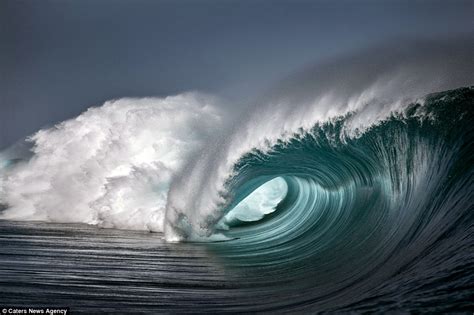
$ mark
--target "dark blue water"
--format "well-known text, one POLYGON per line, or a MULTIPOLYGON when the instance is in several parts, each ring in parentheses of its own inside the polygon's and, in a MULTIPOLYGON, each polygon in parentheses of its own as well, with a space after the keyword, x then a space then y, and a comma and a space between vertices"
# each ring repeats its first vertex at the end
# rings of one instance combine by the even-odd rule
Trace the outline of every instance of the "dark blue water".
POLYGON ((108 229, 100 229, 85 225, 74 225, 31 222, 27 223, 0 221, 0 304, 18 306, 68 306, 73 313, 79 312, 118 311, 122 312, 169 311, 192 312, 199 310, 221 310, 226 303, 232 304, 232 289, 236 284, 226 280, 225 272, 204 247, 187 244, 168 244, 163 241, 160 234, 108 229))
MULTIPOLYGON (((427 253, 387 279, 382 284, 367 291, 362 287, 359 295, 341 298, 338 294, 321 296, 317 299, 301 302, 305 298, 310 298, 311 289, 302 287, 288 279, 285 275, 295 273, 294 269, 257 266, 236 267, 233 255, 223 253, 221 257, 216 256, 215 249, 201 244, 166 244, 159 234, 98 228, 84 225, 0 221, 0 304, 12 306, 69 306, 72 313, 150 313, 160 312, 183 313, 232 312, 316 312, 320 311, 341 312, 386 312, 453 312, 470 313, 473 307, 472 267, 472 244, 459 245, 459 254, 444 259, 458 262, 455 269, 446 268, 431 258, 442 256, 446 248, 440 248, 431 254, 427 253), (427 277, 417 274, 418 268, 431 268, 436 265, 438 274, 427 277), (290 287, 295 287, 294 296, 286 295, 290 287), (471 260, 461 260, 468 255, 471 260)), ((315 284, 319 280, 311 276, 305 281, 315 284)), ((332 286, 326 282, 319 285, 332 286)), ((340 261, 345 265, 351 261, 340 261)))

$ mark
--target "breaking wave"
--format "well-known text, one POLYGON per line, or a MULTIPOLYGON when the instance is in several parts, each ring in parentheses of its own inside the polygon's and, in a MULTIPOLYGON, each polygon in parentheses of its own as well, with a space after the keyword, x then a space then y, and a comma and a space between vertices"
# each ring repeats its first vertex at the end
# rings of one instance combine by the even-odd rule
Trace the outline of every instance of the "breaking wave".
POLYGON ((6 209, 0 216, 5 219, 85 223, 105 227, 157 231, 163 231, 163 226, 168 190, 173 175, 184 163, 222 123, 221 115, 213 104, 215 100, 206 96, 191 93, 162 99, 151 98, 143 99, 123 99, 107 102, 103 106, 90 109, 76 118, 61 123, 52 128, 40 131, 26 140, 33 145, 30 153, 22 145, 7 150, 0 155, 2 166, 0 201, 6 209))

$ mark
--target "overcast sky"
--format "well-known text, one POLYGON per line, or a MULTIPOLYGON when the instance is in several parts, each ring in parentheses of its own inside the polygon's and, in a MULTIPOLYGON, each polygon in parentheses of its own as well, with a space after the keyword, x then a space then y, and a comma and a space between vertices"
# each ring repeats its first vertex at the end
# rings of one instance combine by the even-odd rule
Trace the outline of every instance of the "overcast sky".
POLYGON ((193 90, 221 95, 243 104, 292 72, 323 60, 381 42, 395 41, 401 38, 447 38, 473 31, 474 1, 281 1, 220 1, 74 0, 0 0, 0 149, 5 147, 43 127, 74 116, 91 106, 98 105, 109 99, 134 96, 162 96, 193 90))

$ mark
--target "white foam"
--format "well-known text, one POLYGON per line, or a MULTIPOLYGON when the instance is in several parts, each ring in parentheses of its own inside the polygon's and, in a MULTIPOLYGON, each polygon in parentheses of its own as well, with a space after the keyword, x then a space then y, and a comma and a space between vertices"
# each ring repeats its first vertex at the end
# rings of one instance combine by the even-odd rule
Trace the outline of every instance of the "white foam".
POLYGON ((221 124, 221 115, 214 105, 215 99, 197 94, 185 94, 167 98, 125 99, 107 102, 101 107, 91 108, 76 118, 64 122, 52 128, 39 131, 32 137, 34 156, 29 160, 2 171, 0 201, 9 207, 0 216, 5 219, 87 223, 108 227, 162 231, 168 189, 173 176, 182 166, 189 155, 211 137, 221 124))
POLYGON ((249 195, 240 202, 230 211, 225 216, 222 223, 226 225, 231 224, 236 221, 249 222, 261 220, 266 215, 275 211, 277 206, 285 197, 288 191, 288 186, 285 180, 281 177, 277 177, 265 183, 256 189, 249 195))

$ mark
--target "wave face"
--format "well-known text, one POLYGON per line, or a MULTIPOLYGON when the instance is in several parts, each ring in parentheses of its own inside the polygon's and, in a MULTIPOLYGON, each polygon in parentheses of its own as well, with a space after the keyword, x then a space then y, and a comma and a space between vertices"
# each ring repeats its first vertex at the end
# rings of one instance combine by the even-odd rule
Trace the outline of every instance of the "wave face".
MULTIPOLYGON (((244 156, 236 166, 235 175, 228 183, 230 189, 239 197, 261 185, 275 186, 269 180, 282 179, 288 187, 279 194, 283 198, 274 211, 251 220, 242 215, 235 215, 232 210, 222 219, 218 231, 233 241, 213 245, 214 250, 227 259, 227 264, 243 268, 253 277, 248 286, 264 283, 269 287, 286 287, 277 292, 282 298, 280 307, 329 309, 346 305, 345 311, 380 311, 381 303, 387 305, 387 310, 420 308, 442 311, 469 309, 466 298, 473 291, 467 286, 473 279, 471 267, 474 261, 471 248, 474 241, 473 123, 474 87, 430 95, 422 103, 413 103, 400 112, 372 126, 355 138, 343 138, 344 123, 352 118, 350 114, 337 120, 316 126, 310 130, 273 146, 269 152, 254 151, 244 156)), ((247 198, 262 199, 259 195, 250 194, 247 198)))

